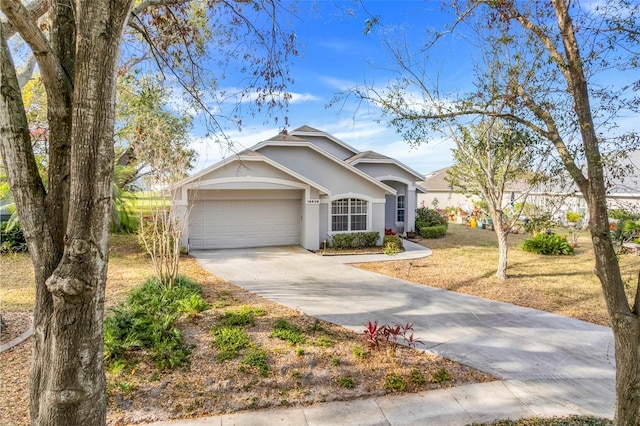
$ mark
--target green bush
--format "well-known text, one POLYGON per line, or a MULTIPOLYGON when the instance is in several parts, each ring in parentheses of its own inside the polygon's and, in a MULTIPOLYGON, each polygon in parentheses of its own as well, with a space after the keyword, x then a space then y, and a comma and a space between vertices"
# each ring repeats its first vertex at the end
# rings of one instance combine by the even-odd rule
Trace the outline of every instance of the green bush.
POLYGON ((1 243, 0 248, 0 252, 4 253, 11 252, 16 252, 27 251, 27 244, 22 230, 19 223, 14 223, 12 227, 9 222, 0 222, 0 239, 1 243))
POLYGON ((448 225, 448 220, 440 214, 437 210, 431 209, 424 207, 416 209, 415 229, 419 232, 420 229, 424 227, 432 227, 441 225, 447 227, 448 225))
MULTIPOLYGON (((187 305, 193 308, 192 295, 201 295, 201 287, 196 283, 183 276, 179 276, 174 287, 163 286, 156 278, 148 280, 129 294, 125 301, 116 307, 111 309, 104 322, 104 358, 108 367, 112 363, 121 363, 132 357, 149 358, 161 369, 173 369, 187 362, 190 349, 184 342, 181 332, 175 324, 180 315, 180 309, 187 305)), ((196 303, 200 308, 204 308, 204 304, 196 303)))
POLYGON ((429 239, 433 239, 440 238, 444 237, 447 233, 448 227, 444 225, 439 225, 435 226, 426 226, 419 228, 419 235, 424 238, 429 239))
POLYGON ((633 213, 628 211, 624 209, 613 209, 608 211, 608 215, 610 219, 614 219, 624 221, 630 220, 635 221, 640 220, 640 214, 633 213))
POLYGON ((385 235, 383 238, 383 246, 386 246, 388 242, 389 243, 395 243, 400 251, 403 249, 403 242, 402 238, 397 235, 385 235))
POLYGON ((628 220, 624 220, 619 222, 614 233, 614 239, 624 242, 628 241, 634 238, 640 231, 640 221, 628 220))
POLYGON ((344 233, 334 234, 332 238, 332 244, 333 248, 341 250, 342 249, 350 249, 370 247, 375 247, 380 235, 379 232, 354 232, 352 233, 344 233))
POLYGON ((545 255, 570 255, 574 253, 573 249, 566 239, 556 234, 539 234, 524 241, 521 247, 524 251, 545 255))
POLYGON ((578 212, 571 211, 567 211, 566 216, 567 221, 570 222, 575 223, 579 222, 582 218, 582 214, 581 214, 578 212))

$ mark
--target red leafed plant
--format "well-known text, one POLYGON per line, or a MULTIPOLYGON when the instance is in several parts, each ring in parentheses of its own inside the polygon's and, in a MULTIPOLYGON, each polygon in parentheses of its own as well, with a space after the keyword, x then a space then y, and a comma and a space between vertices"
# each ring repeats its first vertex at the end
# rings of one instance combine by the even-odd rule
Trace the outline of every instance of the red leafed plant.
POLYGON ((363 340, 368 343, 369 347, 373 349, 380 349, 381 346, 387 347, 393 355, 399 345, 403 344, 414 349, 419 344, 425 344, 422 340, 414 336, 413 329, 413 323, 399 324, 395 322, 392 326, 387 324, 379 326, 377 320, 372 323, 370 320, 365 326, 363 340))
POLYGON ((385 230, 384 234, 387 235, 396 235, 396 232, 389 228, 385 228, 385 230))

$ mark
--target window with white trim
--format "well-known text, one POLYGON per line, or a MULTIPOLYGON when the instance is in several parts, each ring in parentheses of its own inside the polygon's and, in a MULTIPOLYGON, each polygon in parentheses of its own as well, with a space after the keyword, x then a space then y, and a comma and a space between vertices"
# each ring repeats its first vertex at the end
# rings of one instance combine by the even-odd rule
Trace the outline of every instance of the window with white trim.
POLYGON ((367 229, 368 202, 364 200, 352 198, 347 199, 342 199, 334 200, 331 205, 331 231, 335 232, 356 231, 363 231, 367 229))
POLYGON ((404 222, 405 220, 405 195, 399 195, 397 196, 396 217, 396 222, 404 222))

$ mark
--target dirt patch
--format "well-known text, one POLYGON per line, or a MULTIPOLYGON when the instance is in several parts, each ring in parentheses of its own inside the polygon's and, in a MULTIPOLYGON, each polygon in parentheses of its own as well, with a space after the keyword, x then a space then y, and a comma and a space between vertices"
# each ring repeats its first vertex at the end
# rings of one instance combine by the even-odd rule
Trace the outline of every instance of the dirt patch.
POLYGON ((193 347, 190 367, 171 372, 158 372, 153 366, 140 364, 117 375, 109 375, 109 424, 116 425, 168 419, 196 417, 247 410, 305 405, 399 392, 385 387, 388 376, 395 375, 403 382, 405 392, 414 392, 492 380, 491 376, 454 362, 409 348, 399 348, 394 356, 384 350, 374 351, 363 345, 359 335, 334 325, 308 317, 244 291, 223 281, 208 285, 207 295, 217 294, 212 301, 217 307, 206 312, 194 321, 183 321, 181 329, 193 347), (216 360, 216 350, 212 346, 211 328, 224 311, 247 305, 265 310, 266 315, 257 317, 255 326, 246 329, 251 341, 266 354, 268 369, 266 374, 245 363, 246 351, 241 352, 237 358, 220 362, 216 360), (295 346, 271 336, 275 321, 283 319, 304 331, 305 341, 295 346), (438 383, 431 379, 438 376, 438 371, 446 371, 451 379, 438 383), (363 357, 359 356, 357 350, 363 350, 363 357))
MULTIPOLYGON (((454 362, 409 348, 399 348, 393 357, 384 350, 376 351, 367 348, 358 333, 306 316, 257 296, 212 275, 200 267, 193 258, 184 257, 179 271, 203 285, 203 296, 212 307, 192 320, 180 319, 180 330, 191 347, 191 363, 174 371, 160 371, 154 365, 143 362, 126 365, 120 371, 108 370, 108 424, 120 425, 166 419, 188 418, 264 408, 308 405, 320 402, 342 400, 392 393, 425 391, 464 384, 494 380, 491 376, 454 362), (255 325, 246 330, 253 344, 266 354, 267 374, 263 375, 254 367, 246 363, 247 351, 243 350, 236 358, 221 362, 216 360, 217 350, 212 345, 211 327, 215 326, 223 312, 247 305, 262 309, 266 315, 256 317, 255 325), (276 320, 284 320, 303 329, 305 342, 295 345, 270 336, 276 320), (390 377, 395 378, 395 387, 385 386, 390 377), (441 381, 433 378, 443 378, 444 371, 451 378, 441 381)), ((0 355, 0 379, 2 383, 0 395, 0 424, 25 425, 29 424, 28 403, 28 378, 31 361, 32 339, 0 355)), ((106 295, 107 309, 122 301, 128 292, 152 274, 150 259, 139 250, 132 240, 136 236, 124 236, 122 241, 112 240, 106 295)), ((27 318, 34 300, 22 296, 26 287, 33 288, 30 258, 26 255, 15 258, 13 276, 20 284, 0 288, 4 297, 14 290, 21 295, 19 299, 4 299, 8 306, 28 309, 13 311, 13 318, 27 318)))

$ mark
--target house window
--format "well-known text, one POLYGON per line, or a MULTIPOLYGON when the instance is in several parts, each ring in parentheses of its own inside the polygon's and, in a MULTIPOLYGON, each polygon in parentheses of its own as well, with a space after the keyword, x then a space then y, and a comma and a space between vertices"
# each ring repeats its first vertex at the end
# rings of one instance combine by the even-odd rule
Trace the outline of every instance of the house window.
POLYGON ((404 222, 405 220, 405 196, 403 195, 398 195, 397 198, 397 207, 396 211, 397 213, 396 218, 396 222, 404 222))
POLYGON ((362 231, 367 229, 367 201, 358 199, 350 198, 352 199, 341 199, 333 201, 331 207, 331 230, 334 232, 349 231, 362 231))

